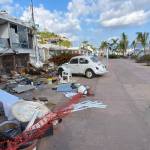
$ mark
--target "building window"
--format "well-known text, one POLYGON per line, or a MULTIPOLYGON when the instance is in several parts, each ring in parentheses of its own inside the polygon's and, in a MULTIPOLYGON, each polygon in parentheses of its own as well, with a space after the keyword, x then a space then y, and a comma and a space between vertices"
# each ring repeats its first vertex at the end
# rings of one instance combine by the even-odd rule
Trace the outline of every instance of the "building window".
POLYGON ((14 48, 19 48, 19 38, 17 25, 13 24, 10 24, 10 39, 11 47, 14 48))
POLYGON ((23 48, 28 48, 29 47, 28 38, 28 31, 26 27, 22 26, 18 26, 18 31, 19 39, 20 47, 23 48))

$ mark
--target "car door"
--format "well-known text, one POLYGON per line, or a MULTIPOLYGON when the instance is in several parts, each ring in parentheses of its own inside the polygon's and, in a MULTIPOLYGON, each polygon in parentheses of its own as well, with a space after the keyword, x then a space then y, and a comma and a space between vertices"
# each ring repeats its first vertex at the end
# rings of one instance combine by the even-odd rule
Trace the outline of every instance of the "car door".
POLYGON ((79 66, 80 70, 79 68, 81 74, 85 74, 86 69, 89 67, 89 61, 85 58, 80 58, 79 61, 79 66))
POLYGON ((79 69, 78 58, 73 58, 70 60, 69 67, 70 70, 72 72, 70 73, 77 74, 79 73, 79 69))

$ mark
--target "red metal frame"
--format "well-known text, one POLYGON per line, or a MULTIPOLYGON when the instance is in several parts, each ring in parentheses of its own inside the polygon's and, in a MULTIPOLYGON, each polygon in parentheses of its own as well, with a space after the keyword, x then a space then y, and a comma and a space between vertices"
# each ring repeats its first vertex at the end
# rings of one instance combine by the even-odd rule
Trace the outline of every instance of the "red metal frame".
POLYGON ((65 117, 65 116, 70 114, 73 108, 73 104, 74 104, 80 101, 81 96, 82 98, 82 93, 81 95, 80 93, 72 97, 72 99, 68 102, 66 106, 59 110, 55 112, 51 112, 47 114, 42 118, 40 119, 32 126, 26 131, 22 132, 21 134, 10 140, 1 142, 0 144, 2 145, 3 144, 8 145, 4 148, 1 149, 3 150, 14 150, 18 149, 21 145, 27 144, 29 142, 33 141, 37 139, 42 138, 42 137, 52 124, 52 122, 61 118, 65 117))

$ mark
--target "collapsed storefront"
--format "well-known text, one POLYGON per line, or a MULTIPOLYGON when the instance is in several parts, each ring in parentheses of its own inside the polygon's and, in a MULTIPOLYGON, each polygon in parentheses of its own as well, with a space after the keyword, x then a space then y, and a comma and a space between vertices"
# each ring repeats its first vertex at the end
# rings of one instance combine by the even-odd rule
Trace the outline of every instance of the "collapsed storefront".
POLYGON ((35 57, 33 47, 33 37, 32 26, 28 23, 22 21, 18 19, 12 17, 7 14, 0 14, 0 73, 10 73, 10 71, 20 71, 20 69, 25 68, 27 67, 28 63, 32 58, 30 57, 35 57))
POLYGON ((6 73, 10 73, 10 71, 14 71, 21 72, 21 70, 26 68, 28 66, 29 58, 29 53, 27 54, 28 53, 19 54, 13 53, 9 53, 11 54, 7 54, 0 57, 0 73, 2 74, 6 73))

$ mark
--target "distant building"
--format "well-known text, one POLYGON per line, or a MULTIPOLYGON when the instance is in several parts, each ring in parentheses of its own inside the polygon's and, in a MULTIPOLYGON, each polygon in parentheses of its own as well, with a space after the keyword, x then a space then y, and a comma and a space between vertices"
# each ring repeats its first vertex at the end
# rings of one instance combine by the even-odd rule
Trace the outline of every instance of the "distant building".
POLYGON ((8 14, 4 13, 0 13, 0 65, 0 71, 3 72, 9 72, 12 70, 19 70, 22 68, 23 68, 27 67, 27 63, 32 59, 35 59, 35 53, 33 49, 33 35, 32 26, 30 23, 24 22, 20 20, 10 16, 8 14))
POLYGON ((38 44, 39 49, 40 53, 40 60, 45 61, 46 61, 54 55, 57 55, 63 53, 68 53, 77 54, 81 54, 81 52, 80 48, 76 47, 67 48, 67 47, 55 45, 53 44, 38 44))
POLYGON ((52 34, 51 32, 52 36, 55 36, 53 37, 41 37, 40 33, 38 36, 38 43, 45 44, 51 44, 58 45, 59 42, 65 41, 69 41, 69 39, 65 37, 59 36, 53 33, 52 34))
POLYGON ((89 45, 87 45, 83 46, 85 45, 81 46, 81 54, 86 55, 91 55, 95 53, 95 50, 89 45))

